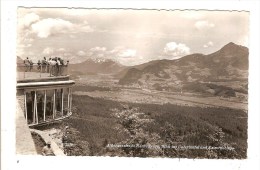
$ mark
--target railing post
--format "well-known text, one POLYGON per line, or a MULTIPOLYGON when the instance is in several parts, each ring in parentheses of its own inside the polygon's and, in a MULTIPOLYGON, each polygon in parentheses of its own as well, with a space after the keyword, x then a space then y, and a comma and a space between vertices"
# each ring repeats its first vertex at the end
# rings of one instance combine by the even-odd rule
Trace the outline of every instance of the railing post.
POLYGON ((36 123, 37 125, 39 121, 38 116, 38 112, 37 99, 37 95, 35 91, 36 100, 35 101, 36 105, 35 109, 36 107, 36 123))
POLYGON ((55 102, 56 98, 56 89, 54 90, 53 101, 53 119, 55 119, 56 109, 56 100, 55 102))
POLYGON ((71 114, 72 101, 72 89, 70 87, 70 112, 71 114))
POLYGON ((67 114, 69 114, 70 100, 70 88, 68 88, 68 101, 67 114))
POLYGON ((36 92, 34 92, 34 97, 33 106, 34 104, 33 111, 33 123, 35 123, 36 115, 36 106, 35 101, 37 104, 36 99, 36 92))
POLYGON ((27 124, 28 122, 27 108, 27 103, 26 105, 27 101, 26 103, 27 99, 26 96, 26 92, 24 92, 24 102, 25 116, 27 124))
POLYGON ((44 90, 44 121, 46 121, 46 90, 44 90))
POLYGON ((50 74, 51 77, 51 65, 49 65, 49 70, 48 70, 50 74))
POLYGON ((26 67, 25 65, 24 74, 24 80, 25 78, 25 71, 26 67))
POLYGON ((64 92, 62 91, 64 91, 62 87, 61 92, 62 97, 61 95, 62 100, 61 107, 62 117, 63 115, 63 104, 64 92))
POLYGON ((42 64, 39 66, 41 67, 40 72, 40 76, 41 78, 42 68, 42 64))

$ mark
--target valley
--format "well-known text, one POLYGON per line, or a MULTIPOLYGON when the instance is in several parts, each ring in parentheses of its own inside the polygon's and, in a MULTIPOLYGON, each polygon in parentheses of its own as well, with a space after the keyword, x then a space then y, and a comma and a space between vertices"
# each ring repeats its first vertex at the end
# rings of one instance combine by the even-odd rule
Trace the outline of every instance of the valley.
POLYGON ((105 90, 97 91, 99 90, 89 91, 74 91, 74 95, 85 95, 93 97, 102 98, 116 101, 120 102, 141 103, 164 104, 168 103, 172 104, 189 106, 212 107, 223 107, 234 108, 243 110, 247 110, 247 103, 239 101, 239 99, 235 98, 231 98, 213 97, 190 93, 167 92, 145 89, 141 89, 122 88, 122 89, 113 90, 113 91, 109 90, 109 91, 105 90))
POLYGON ((62 123, 63 127, 68 125, 71 132, 68 136, 76 148, 70 148, 70 155, 145 157, 203 158, 218 159, 245 159, 247 154, 248 84, 247 78, 248 74, 248 49, 234 44, 229 43, 217 52, 207 55, 197 54, 185 56, 177 60, 158 60, 131 67, 120 66, 113 61, 87 61, 80 64, 72 65, 71 76, 76 83, 73 89, 73 115, 62 123), (131 147, 118 147, 114 148, 110 146, 133 146, 131 147), (188 149, 189 145, 192 148, 203 148, 201 149, 188 149), (204 149, 214 147, 220 149, 204 149))

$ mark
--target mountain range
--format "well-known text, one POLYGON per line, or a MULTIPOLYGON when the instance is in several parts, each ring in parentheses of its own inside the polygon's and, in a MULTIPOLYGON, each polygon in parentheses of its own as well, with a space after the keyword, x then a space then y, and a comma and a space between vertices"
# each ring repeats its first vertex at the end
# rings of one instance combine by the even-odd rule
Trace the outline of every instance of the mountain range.
POLYGON ((229 84, 224 86, 214 82, 232 82, 236 81, 241 82, 236 89, 240 92, 247 93, 248 64, 248 57, 249 53, 248 48, 230 42, 219 50, 209 55, 197 54, 191 54, 175 60, 157 60, 141 65, 132 67, 128 69, 120 79, 118 84, 125 85, 129 85, 152 89, 172 91, 180 91, 180 90, 205 92, 214 93, 227 93, 230 95, 235 95, 234 88, 230 88, 235 84, 229 84))
POLYGON ((87 59, 87 60, 81 63, 74 64, 70 64, 70 73, 73 74, 77 74, 81 75, 88 74, 96 74, 100 73, 105 74, 114 74, 119 72, 123 70, 126 67, 114 61, 109 59, 87 59))
POLYGON ((245 47, 237 45, 233 43, 229 43, 222 48, 218 51, 214 53, 208 55, 198 54, 191 54, 176 60, 158 60, 151 62, 141 69, 139 70, 140 66, 136 66, 129 69, 125 75, 120 79, 119 83, 122 84, 142 83, 145 84, 149 82, 164 81, 175 82, 173 83, 178 84, 181 82, 206 81, 237 79, 238 78, 246 79, 248 72, 248 49, 245 47))

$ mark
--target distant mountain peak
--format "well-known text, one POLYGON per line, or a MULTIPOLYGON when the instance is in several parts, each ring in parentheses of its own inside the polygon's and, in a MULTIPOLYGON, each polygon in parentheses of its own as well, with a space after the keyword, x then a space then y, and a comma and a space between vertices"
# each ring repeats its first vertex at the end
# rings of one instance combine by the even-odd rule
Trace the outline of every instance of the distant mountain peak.
POLYGON ((218 51, 214 53, 211 54, 215 55, 216 54, 218 56, 224 56, 222 57, 226 56, 230 57, 231 56, 236 57, 234 56, 239 56, 244 54, 248 54, 248 48, 241 45, 238 45, 232 42, 229 43, 224 46, 218 51))
POLYGON ((225 46, 232 46, 236 45, 236 46, 238 45, 232 42, 230 42, 225 46))
POLYGON ((110 59, 100 58, 90 58, 92 59, 88 59, 94 61, 96 63, 103 63, 109 61, 110 61, 110 59))
POLYGON ((84 61, 85 62, 93 62, 97 64, 110 63, 115 63, 119 65, 121 65, 118 61, 113 59, 108 58, 96 57, 92 57, 94 58, 90 58, 84 61))
POLYGON ((73 64, 70 65, 71 71, 73 71, 77 73, 79 73, 79 72, 83 74, 88 73, 95 74, 100 73, 104 73, 109 74, 116 73, 120 71, 125 67, 121 65, 121 64, 111 59, 110 59, 98 57, 94 58, 89 58, 81 63, 73 64))
POLYGON ((237 49, 246 48, 246 47, 239 45, 236 44, 232 42, 229 42, 229 43, 222 47, 220 50, 233 50, 237 49))

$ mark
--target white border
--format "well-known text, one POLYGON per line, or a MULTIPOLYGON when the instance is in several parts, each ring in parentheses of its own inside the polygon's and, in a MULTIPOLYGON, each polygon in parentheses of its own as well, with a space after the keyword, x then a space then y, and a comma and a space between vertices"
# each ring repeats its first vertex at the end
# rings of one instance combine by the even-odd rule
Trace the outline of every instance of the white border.
POLYGON ((259 15, 259 1, 192 1, 177 1, 173 2, 169 1, 88 1, 52 1, 48 0, 42 1, 36 0, 32 1, 12 0, 3 0, 1 6, 1 169, 8 169, 12 170, 17 169, 59 169, 111 169, 164 169, 208 169, 212 170, 227 169, 260 169, 259 144, 260 144, 259 135, 260 114, 259 103, 260 85, 259 77, 260 69, 259 65, 260 61, 259 48, 259 15), (132 158, 88 157, 60 157, 50 158, 38 156, 19 156, 15 155, 15 118, 16 76, 15 70, 16 50, 16 10, 18 6, 35 7, 75 7, 98 8, 133 8, 156 9, 197 9, 220 10, 243 10, 250 11, 250 44, 249 48, 250 52, 249 85, 249 111, 248 130, 249 134, 248 147, 248 159, 244 160, 199 160, 159 158, 132 158))

